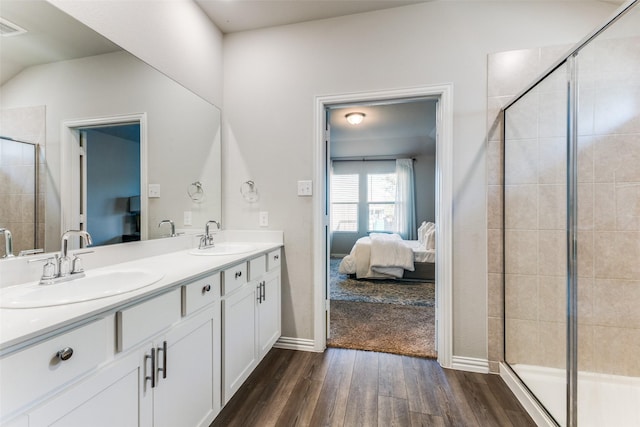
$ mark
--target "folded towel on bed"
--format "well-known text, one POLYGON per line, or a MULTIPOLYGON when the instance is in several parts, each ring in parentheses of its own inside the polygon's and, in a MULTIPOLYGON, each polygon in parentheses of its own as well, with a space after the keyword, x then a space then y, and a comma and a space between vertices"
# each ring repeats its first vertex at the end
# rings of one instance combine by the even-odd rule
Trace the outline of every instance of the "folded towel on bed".
POLYGON ((371 243, 370 266, 371 270, 379 273, 386 274, 393 277, 400 278, 404 275, 404 270, 414 271, 414 259, 413 250, 402 243, 402 239, 397 235, 371 234, 371 243))

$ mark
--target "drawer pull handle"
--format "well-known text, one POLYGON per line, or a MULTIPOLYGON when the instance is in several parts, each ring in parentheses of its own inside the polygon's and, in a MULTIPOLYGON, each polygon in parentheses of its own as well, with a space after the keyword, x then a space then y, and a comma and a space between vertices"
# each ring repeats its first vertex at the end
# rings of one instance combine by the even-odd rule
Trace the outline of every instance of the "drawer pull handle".
POLYGON ((162 378, 166 379, 167 375, 167 341, 164 341, 162 347, 157 347, 157 353, 162 352, 162 364, 163 362, 162 369, 159 365, 157 368, 158 376, 159 378, 159 372, 162 372, 162 378))
POLYGON ((72 356, 74 351, 71 347, 67 347, 63 349, 59 351, 58 350, 57 356, 60 360, 64 361, 69 360, 72 356))
POLYGON ((235 274, 235 278, 237 279, 242 276, 242 271, 237 271, 235 274))
POLYGON ((204 294, 210 291, 211 290, 211 286, 212 285, 209 284, 205 285, 202 289, 202 294, 204 294))
POLYGON ((150 380, 151 382, 151 388, 155 388, 156 384, 156 351, 155 347, 151 349, 151 353, 152 354, 148 355, 145 354, 145 370, 146 368, 146 359, 151 359, 151 375, 149 376, 145 376, 145 380, 150 380))
POLYGON ((279 259, 279 255, 274 255, 274 260, 278 260, 279 259))

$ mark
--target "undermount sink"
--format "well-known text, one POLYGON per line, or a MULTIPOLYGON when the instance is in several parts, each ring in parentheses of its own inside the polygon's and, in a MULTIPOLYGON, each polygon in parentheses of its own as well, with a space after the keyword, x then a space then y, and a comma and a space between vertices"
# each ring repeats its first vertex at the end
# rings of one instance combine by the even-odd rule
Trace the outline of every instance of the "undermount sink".
POLYGON ((134 291, 153 284, 164 278, 164 274, 138 269, 128 269, 113 271, 87 271, 85 277, 50 285, 40 285, 38 281, 0 289, 0 308, 35 308, 55 306, 82 302, 115 296, 134 291))
POLYGON ((193 255, 206 256, 218 256, 238 254, 249 252, 255 250, 255 246, 250 244, 236 243, 219 243, 214 246, 209 248, 203 249, 195 249, 190 251, 189 254, 193 255))

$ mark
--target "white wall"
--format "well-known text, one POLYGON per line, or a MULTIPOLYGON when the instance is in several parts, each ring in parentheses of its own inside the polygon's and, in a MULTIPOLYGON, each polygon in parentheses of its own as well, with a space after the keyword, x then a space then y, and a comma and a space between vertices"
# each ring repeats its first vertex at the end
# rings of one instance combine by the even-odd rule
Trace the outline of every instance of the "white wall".
POLYGON ((613 12, 614 5, 596 2, 430 2, 422 4, 339 18, 227 35, 224 39, 224 148, 224 218, 229 228, 258 228, 258 210, 269 211, 270 228, 285 230, 285 260, 283 276, 283 336, 313 339, 312 198, 296 197, 296 180, 313 178, 314 96, 380 90, 452 82, 454 86, 453 213, 454 355, 487 358, 487 315, 486 150, 487 54, 497 51, 576 42, 613 12), (241 200, 238 188, 247 179, 254 179, 262 195, 259 202, 250 206, 241 200))
POLYGON ((222 104, 222 34, 193 0, 158 1, 154 0, 138 1, 84 0, 48 0, 49 2, 122 47, 220 108, 222 104))

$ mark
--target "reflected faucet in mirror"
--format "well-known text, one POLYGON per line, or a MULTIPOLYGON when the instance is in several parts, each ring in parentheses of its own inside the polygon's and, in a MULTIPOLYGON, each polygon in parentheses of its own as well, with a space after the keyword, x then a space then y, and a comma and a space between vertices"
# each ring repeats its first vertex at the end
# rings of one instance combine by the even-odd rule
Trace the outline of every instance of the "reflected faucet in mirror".
POLYGON ((170 224, 170 237, 176 237, 177 235, 175 231, 175 225, 173 221, 168 219, 164 220, 163 220, 158 224, 158 228, 159 228, 163 225, 161 224, 170 224))
POLYGON ((11 231, 5 228, 0 228, 0 233, 4 234, 5 242, 5 255, 2 257, 5 258, 13 257, 13 243, 11 231))
POLYGON ((213 220, 209 220, 205 225, 205 234, 201 237, 199 245, 199 249, 204 249, 209 248, 214 246, 213 236, 210 232, 210 225, 215 224, 220 231, 220 222, 213 220))

